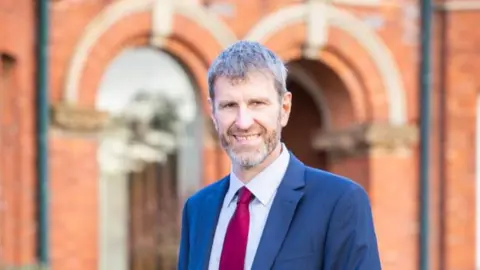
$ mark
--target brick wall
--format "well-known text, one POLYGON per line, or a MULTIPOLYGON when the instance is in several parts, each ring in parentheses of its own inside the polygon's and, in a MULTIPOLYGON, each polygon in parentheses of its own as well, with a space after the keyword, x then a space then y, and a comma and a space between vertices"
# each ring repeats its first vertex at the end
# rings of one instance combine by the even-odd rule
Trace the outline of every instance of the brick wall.
POLYGON ((51 182, 50 186, 52 191, 50 203, 51 207, 50 232, 52 269, 95 269, 98 264, 98 214, 99 210, 98 195, 98 174, 96 154, 96 141, 80 136, 65 135, 53 133, 50 143, 50 160, 51 182))
POLYGON ((0 70, 0 138, 0 177, 0 264, 17 266, 33 264, 35 259, 36 226, 35 219, 35 206, 34 127, 34 117, 35 113, 33 105, 34 99, 34 35, 33 8, 32 1, 0 1, 0 55, 1 59, 0 70))
MULTIPOLYGON (((318 83, 324 87, 328 108, 331 112, 333 128, 347 127, 352 124, 373 121, 386 121, 388 117, 388 105, 380 72, 375 65, 371 55, 353 38, 340 29, 332 28, 329 32, 329 38, 325 50, 317 53, 324 64, 300 63, 303 67, 312 71, 318 79, 318 83)), ((378 34, 390 49, 392 57, 401 71, 407 104, 407 120, 415 120, 416 110, 415 100, 416 78, 416 50, 419 44, 408 36, 416 33, 415 26, 405 27, 405 7, 389 4, 378 8, 362 8, 344 7, 360 18, 366 20, 379 19, 378 34)), ((79 80, 79 102, 81 106, 92 107, 95 101, 96 91, 101 76, 111 59, 125 47, 148 43, 148 34, 152 29, 150 12, 142 12, 127 16, 114 25, 95 43, 79 80)), ((90 2, 71 4, 60 2, 51 8, 54 22, 52 45, 52 96, 55 101, 61 100, 65 85, 66 73, 74 46, 89 20, 101 11, 101 4, 90 2)), ((199 86, 201 100, 206 100, 206 82, 205 73, 210 63, 221 48, 208 31, 186 18, 177 14, 173 16, 172 35, 166 42, 164 49, 175 55, 189 69, 199 86)), ((411 229, 416 219, 414 203, 397 219, 405 223, 399 223, 398 234, 390 235, 390 224, 379 226, 380 242, 384 253, 393 258, 385 260, 390 269, 413 269, 414 261, 404 261, 398 258, 411 257, 415 252, 417 234, 411 229), (401 238, 405 244, 396 244, 394 239, 401 238)), ((401 182, 402 174, 395 174, 395 179, 384 180, 385 172, 383 166, 369 165, 372 161, 365 157, 359 162, 344 162, 331 165, 333 170, 341 174, 350 175, 359 182, 374 186, 376 194, 381 194, 389 182, 398 182, 398 188, 408 194, 416 190, 415 181, 401 182), (362 174, 352 173, 352 168, 357 168, 362 174), (377 181, 372 184, 369 174, 377 181)), ((224 21, 239 36, 244 35, 265 15, 287 5, 290 1, 265 1, 261 3, 256 1, 243 1, 236 6, 237 19, 224 17, 224 21)), ((305 23, 297 23, 280 30, 267 41, 267 45, 279 53, 284 59, 293 60, 301 58, 301 49, 305 41, 305 23)), ((219 160, 226 160, 225 155, 220 158, 215 157, 219 151, 207 148, 205 150, 205 182, 208 183, 219 177, 218 164, 219 160)), ((375 195, 375 211, 381 225, 387 216, 380 215, 395 208, 382 206, 392 204, 381 200, 390 200, 388 196, 375 195)), ((60 169, 53 171, 52 178, 59 189, 70 189, 60 169)), ((77 201, 71 206, 88 216, 92 216, 86 209, 85 202, 77 201)), ((87 172, 83 170, 81 174, 86 178, 96 179, 95 169, 87 172)), ((61 230, 55 231, 56 238, 70 239, 67 234, 64 238, 61 230)), ((71 227, 67 222, 70 218, 63 216, 62 226, 71 227)), ((64 152, 61 157, 52 157, 56 160, 67 159, 68 152, 64 152)), ((84 260, 77 258, 77 267, 85 267, 84 260)), ((62 244, 58 243, 54 250, 64 250, 62 244)), ((227 172, 229 163, 223 162, 224 166, 223 173, 227 172)), ((80 170, 80 166, 69 169, 69 173, 80 170)), ((94 158, 92 152, 84 157, 89 160, 94 158)), ((82 242, 77 242, 69 245, 74 245, 76 250, 82 242)), ((85 218, 84 221, 92 222, 96 219, 85 218)), ((306 140, 302 147, 310 147, 306 140)), ((78 186, 74 191, 81 192, 78 186)), ((205 112, 209 111, 204 103, 205 112)), ((96 234, 87 234, 92 237, 96 234)))
POLYGON ((437 252, 439 265, 444 265, 445 269, 474 269, 476 244, 475 213, 476 209, 475 178, 475 136, 476 106, 477 95, 480 89, 480 79, 477 74, 480 69, 480 52, 478 48, 480 41, 480 34, 476 31, 471 31, 471 25, 480 18, 480 10, 452 10, 438 13, 436 17, 436 43, 434 57, 435 76, 434 115, 433 147, 434 151, 433 158, 436 163, 432 167, 433 187, 435 191, 434 215, 433 226, 435 234, 433 250, 437 252))
MULTIPOLYGON (((442 264, 445 269, 474 269, 475 241, 474 144, 475 102, 480 84, 479 34, 471 30, 480 13, 476 11, 454 11, 445 17, 438 16, 436 23, 436 44, 445 46, 442 54, 436 46, 434 123, 432 135, 432 255, 434 268, 442 264)), ((21 240, 3 253, 14 263, 32 262, 35 225, 33 217, 34 173, 34 122, 33 91, 34 87, 33 10, 28 1, 3 1, 0 5, 0 53, 6 53, 16 59, 17 95, 9 96, 18 109, 18 144, 22 151, 16 151, 6 140, 7 136, 1 131, 1 151, 9 151, 19 164, 0 167, 1 178, 20 180, 0 183, 13 189, 17 183, 17 196, 5 196, 14 207, 0 215, 9 225, 0 231, 1 235, 17 235, 21 240), (17 221, 27 225, 14 226, 17 221)), ((95 140, 75 133, 65 134, 53 132, 50 139, 52 200, 52 256, 54 269, 93 269, 98 260, 98 190, 95 140)), ((418 149, 414 147, 407 151, 378 153, 374 151, 340 160, 329 160, 328 169, 353 178, 367 188, 371 197, 385 269, 417 269, 419 221, 418 216, 418 149)), ((377 60, 350 34, 340 28, 329 28, 326 46, 316 54, 317 60, 300 61, 300 65, 314 74, 316 82, 321 86, 331 119, 331 130, 346 128, 354 124, 388 121, 390 107, 381 71, 375 64, 377 60)), ((371 6, 339 5, 375 30, 377 37, 388 49, 388 53, 401 74, 406 108, 406 124, 418 124, 418 96, 419 30, 417 1, 391 1, 371 6)), ((67 73, 78 42, 89 22, 114 1, 51 1, 50 70, 51 101, 56 104, 63 101, 67 80, 67 73)), ((152 27, 152 14, 147 11, 129 15, 112 25, 95 43, 78 80, 78 106, 93 109, 99 80, 109 63, 123 48, 148 44, 152 27)), ((204 111, 208 114, 206 71, 209 64, 222 48, 212 34, 199 24, 179 14, 174 14, 170 34, 161 47, 176 57, 189 71, 197 84, 204 111)), ((259 1, 230 1, 235 7, 235 16, 219 15, 236 36, 242 37, 261 19, 278 9, 301 1, 277 0, 259 1)), ((286 60, 293 61, 300 59, 306 38, 306 24, 301 22, 284 27, 271 36, 266 43, 286 60)), ((229 171, 228 157, 212 142, 204 142, 204 177, 206 185, 229 171)), ((4 107, 2 119, 13 118, 13 107, 4 107)), ((8 236, 0 239, 0 248, 8 242, 8 236)), ((0 84, 0 97, 8 97, 4 89, 0 84)), ((325 123, 316 123, 320 128, 325 123)))

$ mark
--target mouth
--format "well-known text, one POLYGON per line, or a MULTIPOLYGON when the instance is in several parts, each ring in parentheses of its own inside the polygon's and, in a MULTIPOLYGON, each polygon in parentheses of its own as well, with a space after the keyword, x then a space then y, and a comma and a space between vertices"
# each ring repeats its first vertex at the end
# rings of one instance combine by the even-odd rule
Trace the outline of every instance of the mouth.
POLYGON ((233 136, 236 140, 237 141, 243 143, 247 143, 255 141, 260 138, 260 136, 259 134, 255 134, 253 135, 233 135, 233 136))

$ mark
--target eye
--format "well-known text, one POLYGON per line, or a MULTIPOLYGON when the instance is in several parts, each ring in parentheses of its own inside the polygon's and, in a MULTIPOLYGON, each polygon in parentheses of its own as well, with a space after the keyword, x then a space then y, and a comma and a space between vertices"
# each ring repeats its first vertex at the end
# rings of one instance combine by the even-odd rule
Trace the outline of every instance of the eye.
POLYGON ((263 101, 253 101, 252 100, 251 105, 255 106, 259 106, 267 104, 263 101))
POLYGON ((220 107, 225 108, 232 108, 236 106, 236 104, 232 102, 228 102, 230 103, 221 104, 223 105, 220 107))

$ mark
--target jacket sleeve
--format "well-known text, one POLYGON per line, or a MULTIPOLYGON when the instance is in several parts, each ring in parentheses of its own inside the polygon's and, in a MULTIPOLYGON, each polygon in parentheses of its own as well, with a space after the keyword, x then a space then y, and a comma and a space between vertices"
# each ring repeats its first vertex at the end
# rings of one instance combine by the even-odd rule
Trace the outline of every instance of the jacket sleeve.
POLYGON ((381 270, 381 265, 371 208, 367 193, 361 186, 355 185, 352 189, 344 193, 338 201, 333 211, 331 218, 327 235, 323 270, 381 270))
POLYGON ((190 247, 189 234, 189 225, 188 204, 188 200, 184 203, 181 226, 181 234, 179 252, 177 269, 180 270, 185 270, 189 269, 189 256, 190 250, 189 252, 190 247))

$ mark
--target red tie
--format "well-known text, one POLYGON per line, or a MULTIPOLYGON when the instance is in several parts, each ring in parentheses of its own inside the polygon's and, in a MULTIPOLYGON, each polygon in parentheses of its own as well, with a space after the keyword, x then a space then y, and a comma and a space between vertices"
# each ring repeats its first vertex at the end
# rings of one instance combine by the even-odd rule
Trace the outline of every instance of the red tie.
POLYGON ((237 206, 234 214, 229 223, 224 241, 221 257, 219 270, 244 270, 245 258, 248 237, 250 217, 249 210, 249 204, 253 196, 251 192, 246 188, 244 187, 239 190, 239 198, 237 202, 237 206))

